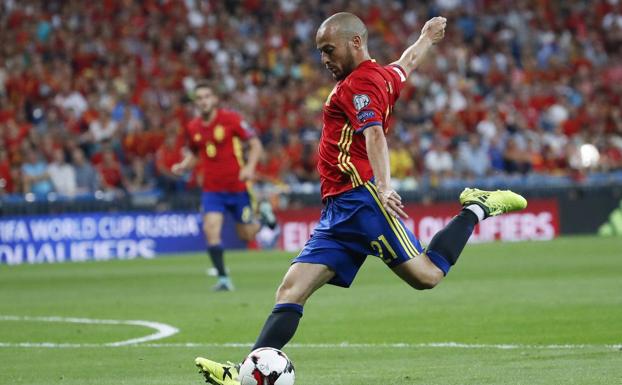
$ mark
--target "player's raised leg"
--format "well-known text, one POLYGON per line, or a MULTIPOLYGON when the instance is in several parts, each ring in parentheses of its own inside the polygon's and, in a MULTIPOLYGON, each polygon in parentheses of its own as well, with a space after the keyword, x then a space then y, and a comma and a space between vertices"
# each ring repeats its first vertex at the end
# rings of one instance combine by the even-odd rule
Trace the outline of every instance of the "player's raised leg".
POLYGON ((243 241, 248 242, 254 239, 258 231, 261 229, 262 225, 259 221, 254 219, 251 201, 248 193, 239 193, 240 197, 236 205, 233 214, 236 221, 236 231, 239 238, 243 241))
MULTIPOLYGON (((232 206, 233 208, 232 213, 237 223, 235 228, 240 239, 247 242, 253 240, 262 227, 266 226, 274 231, 278 227, 276 217, 273 211, 272 206, 269 202, 264 200, 257 205, 252 197, 250 190, 235 194, 235 201, 232 206)), ((277 236, 277 232, 273 232, 277 236)))
POLYGON ((509 190, 505 190, 487 191, 474 188, 465 188, 461 193, 459 198, 460 202, 465 208, 470 209, 472 205, 476 205, 480 207, 484 210, 484 218, 511 212, 521 210, 527 207, 527 200, 520 195, 509 190))
POLYGON ((261 224, 264 225, 273 230, 278 227, 276 216, 274 213, 272 205, 268 200, 262 200, 257 206, 257 214, 259 218, 261 224))
POLYGON ((258 223, 241 224, 237 223, 236 226, 236 231, 240 240, 247 242, 252 241, 262 226, 258 223))
POLYGON ((232 194, 231 199, 228 206, 229 210, 236 222, 236 231, 239 239, 245 242, 249 242, 257 239, 257 235, 265 226, 271 230, 266 233, 271 236, 268 240, 270 245, 276 243, 276 238, 279 235, 277 227, 276 217, 273 212, 271 204, 268 201, 259 203, 259 207, 264 207, 262 212, 258 210, 249 188, 248 192, 241 192, 236 194, 232 194))
MULTIPOLYGON (((255 239, 255 237, 261 228, 265 226, 274 231, 278 227, 274 213, 272 210, 272 205, 268 202, 262 202, 264 209, 264 213, 269 213, 265 215, 260 213, 257 218, 246 219, 244 215, 235 217, 238 223, 236 225, 236 231, 240 239, 246 242, 249 242, 255 239)), ((250 211, 250 207, 245 207, 244 209, 248 208, 250 211)), ((274 234, 279 235, 276 231, 274 234)))
POLYGON ((410 260, 393 268, 394 272, 415 289, 427 289, 432 288, 438 284, 456 262, 473 231, 476 224, 485 218, 523 209, 527 206, 527 200, 520 195, 508 190, 486 191, 467 187, 460 195, 460 202, 464 208, 448 224, 433 237, 425 252, 410 260))
POLYGON ((444 272, 428 258, 425 253, 421 253, 421 254, 392 268, 392 271, 412 287, 418 290, 422 290, 434 288, 444 277, 444 272))

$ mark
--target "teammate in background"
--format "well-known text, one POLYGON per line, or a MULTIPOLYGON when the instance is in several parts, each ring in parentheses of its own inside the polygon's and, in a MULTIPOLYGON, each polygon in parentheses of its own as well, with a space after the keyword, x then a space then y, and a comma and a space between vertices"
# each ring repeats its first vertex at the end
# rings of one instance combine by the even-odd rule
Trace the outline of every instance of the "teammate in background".
MULTIPOLYGON (((338 13, 325 20, 317 31, 316 42, 322 61, 337 82, 324 105, 322 136, 319 147, 319 169, 324 207, 319 223, 302 251, 294 260, 277 291, 276 305, 267 320, 253 348, 266 347, 281 349, 293 337, 303 313, 303 306, 312 293, 327 283, 349 288, 367 255, 377 255, 399 277, 415 289, 430 289, 436 286, 454 265, 477 223, 488 217, 525 208, 527 203, 523 197, 510 191, 486 191, 465 188, 459 198, 463 208, 446 227, 437 233, 425 249, 398 217, 406 217, 400 196, 391 187, 389 160, 386 138, 391 111, 409 74, 419 65, 432 46, 444 37, 446 18, 434 17, 424 25, 420 38, 402 54, 400 59, 384 67, 371 60, 367 47, 367 29, 359 18, 349 13, 338 13)), ((200 357, 194 361, 209 383, 227 385, 238 385, 235 365, 225 365, 200 357)))
POLYGON ((218 275, 218 282, 212 289, 216 291, 230 291, 234 289, 232 282, 225 268, 221 235, 225 211, 230 211, 237 223, 236 228, 239 238, 245 241, 252 240, 263 224, 275 229, 276 220, 270 204, 266 201, 261 202, 257 208, 252 197, 251 186, 257 162, 262 152, 262 146, 252 127, 237 113, 218 107, 218 98, 211 87, 205 83, 200 83, 195 88, 195 103, 200 115, 190 121, 185 129, 186 140, 190 151, 186 151, 183 160, 172 167, 173 173, 180 175, 196 166, 202 175, 202 209, 204 216, 204 230, 208 246, 208 252, 218 275), (243 158, 243 142, 248 143, 247 159, 243 158), (257 209, 260 215, 260 222, 255 219, 257 209))

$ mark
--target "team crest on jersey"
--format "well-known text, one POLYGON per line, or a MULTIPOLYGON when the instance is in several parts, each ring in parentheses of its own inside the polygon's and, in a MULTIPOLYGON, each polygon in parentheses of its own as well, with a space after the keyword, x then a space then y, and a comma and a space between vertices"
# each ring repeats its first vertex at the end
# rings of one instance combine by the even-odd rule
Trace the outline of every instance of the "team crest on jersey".
POLYGON ((214 158, 216 155, 217 150, 215 145, 212 143, 208 142, 205 149, 206 153, 209 158, 214 158))
POLYGON ((364 94, 355 94, 353 97, 353 103, 356 110, 357 111, 359 111, 370 104, 371 101, 368 95, 364 94))
POLYGON ((224 127, 221 125, 217 125, 214 130, 214 139, 218 142, 222 141, 224 138, 225 134, 224 127))

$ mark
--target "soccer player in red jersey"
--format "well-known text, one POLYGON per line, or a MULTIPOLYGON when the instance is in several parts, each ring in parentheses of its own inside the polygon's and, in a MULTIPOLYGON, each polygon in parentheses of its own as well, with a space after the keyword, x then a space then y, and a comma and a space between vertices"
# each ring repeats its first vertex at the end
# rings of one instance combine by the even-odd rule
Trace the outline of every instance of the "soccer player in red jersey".
POLYGON ((236 112, 218 107, 218 97, 207 83, 200 83, 195 88, 195 103, 200 115, 190 121, 185 128, 186 143, 189 149, 181 162, 173 165, 172 171, 177 174, 182 174, 196 166, 202 174, 202 209, 204 216, 204 230, 208 246, 208 252, 218 275, 218 283, 212 288, 216 291, 233 291, 233 286, 224 264, 221 234, 225 211, 230 211, 237 223, 236 228, 239 238, 246 241, 252 240, 263 224, 275 229, 276 220, 269 202, 262 202, 256 208, 252 198, 251 185, 257 163, 262 151, 262 144, 256 136, 253 128, 236 112), (245 160, 243 149, 243 142, 248 143, 249 151, 245 160), (257 208, 260 214, 260 222, 254 219, 257 208))
MULTIPOLYGON (((337 13, 324 21, 317 31, 316 42, 323 63, 337 82, 324 104, 322 137, 320 142, 318 167, 324 208, 319 222, 304 248, 294 260, 277 291, 276 305, 267 320, 253 348, 268 347, 280 349, 293 337, 303 313, 303 306, 312 293, 327 283, 349 288, 367 255, 376 255, 399 277, 415 289, 431 289, 439 283, 456 261, 477 223, 488 217, 525 208, 527 202, 523 197, 510 191, 485 191, 466 188, 459 197, 463 208, 445 228, 437 233, 425 249, 399 218, 406 217, 399 194, 391 188, 388 148, 385 136, 393 107, 408 76, 417 67, 433 45, 444 37, 446 18, 434 17, 424 25, 420 38, 402 54, 400 59, 383 67, 370 58, 367 47, 367 29, 359 18, 349 13, 337 13)), ((195 362, 209 383, 226 385, 239 385, 236 367, 198 357, 195 362)))

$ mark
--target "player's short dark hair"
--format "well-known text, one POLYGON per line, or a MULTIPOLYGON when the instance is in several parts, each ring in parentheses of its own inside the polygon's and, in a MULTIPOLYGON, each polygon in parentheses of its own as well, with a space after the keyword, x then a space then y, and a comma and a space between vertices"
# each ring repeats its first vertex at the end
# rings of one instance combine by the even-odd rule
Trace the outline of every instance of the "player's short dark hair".
POLYGON ((207 81, 199 81, 194 87, 193 91, 194 91, 195 94, 199 89, 206 88, 210 89, 213 92, 215 92, 215 88, 213 84, 211 82, 207 81))

